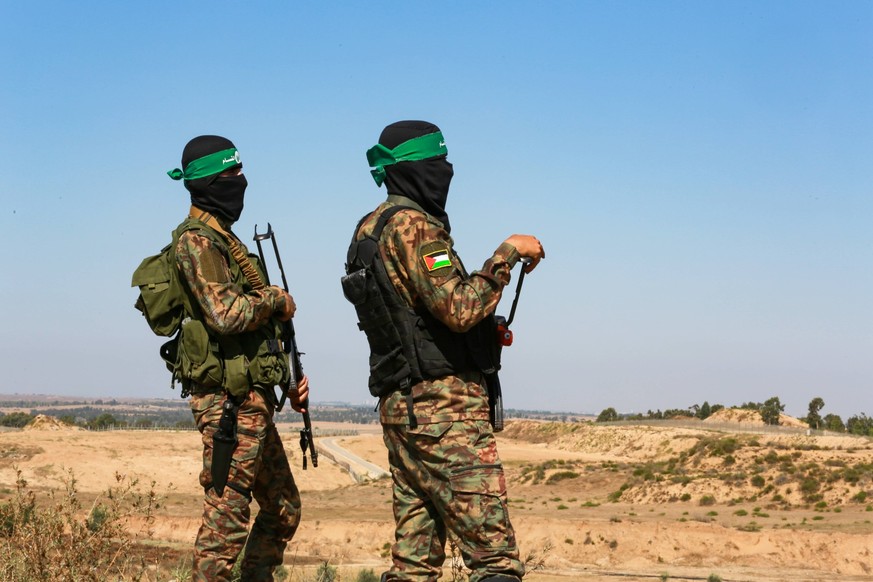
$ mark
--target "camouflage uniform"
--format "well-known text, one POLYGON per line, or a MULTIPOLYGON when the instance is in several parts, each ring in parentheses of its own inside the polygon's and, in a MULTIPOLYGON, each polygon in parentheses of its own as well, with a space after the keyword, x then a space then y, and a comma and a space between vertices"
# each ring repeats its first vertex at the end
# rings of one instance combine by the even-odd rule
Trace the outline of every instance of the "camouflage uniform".
MULTIPOLYGON (((220 388, 199 389, 193 386, 190 404, 204 447, 200 482, 205 491, 203 518, 195 546, 193 581, 211 581, 230 580, 231 571, 244 545, 245 555, 242 565, 242 579, 248 581, 271 581, 273 568, 282 563, 284 549, 296 530, 300 520, 300 499, 283 446, 273 420, 274 406, 261 387, 252 386, 238 411, 237 434, 239 443, 233 453, 227 487, 220 499, 212 486, 211 470, 213 439, 226 397, 220 388), (250 503, 253 497, 258 503, 259 511, 249 535, 250 503)), ((176 251, 178 266, 210 328, 220 334, 234 334, 255 330, 269 322, 273 314, 282 310, 285 299, 271 287, 256 292, 230 274, 228 250, 211 238, 190 229, 180 236, 176 251)))
MULTIPOLYGON (((406 397, 396 391, 380 401, 380 416, 393 479, 393 505, 396 527, 391 569, 382 579, 388 581, 437 581, 444 561, 447 533, 458 543, 473 582, 503 574, 510 580, 524 576, 513 528, 509 520, 505 479, 489 421, 487 392, 480 372, 464 372, 418 383, 412 387, 413 409, 418 426, 410 429, 406 397)), ((396 290, 410 306, 427 310, 454 332, 465 332, 494 311, 519 255, 513 246, 503 243, 478 271, 468 275, 452 248, 453 242, 441 223, 420 210, 402 210, 387 223, 380 241, 386 271, 396 290), (447 255, 449 264, 428 262, 428 257, 447 255)), ((381 212, 394 204, 417 207, 410 199, 391 195, 361 226, 357 239, 371 233, 381 212)))

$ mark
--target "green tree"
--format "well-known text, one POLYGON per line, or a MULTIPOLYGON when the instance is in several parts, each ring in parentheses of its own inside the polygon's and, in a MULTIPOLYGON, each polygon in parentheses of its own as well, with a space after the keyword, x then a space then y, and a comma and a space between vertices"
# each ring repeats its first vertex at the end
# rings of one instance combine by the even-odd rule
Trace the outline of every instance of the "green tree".
POLYGON ((65 424, 73 426, 77 425, 76 419, 74 415, 69 414, 65 414, 58 417, 59 421, 65 424))
POLYGON ((88 423, 88 427, 93 430, 100 430, 119 425, 119 423, 113 415, 109 413, 102 413, 93 419, 88 423))
POLYGON ((619 418, 617 411, 614 408, 610 407, 603 410, 599 415, 596 420, 596 422, 609 422, 618 420, 619 418))
POLYGON ((869 418, 863 412, 859 415, 855 416, 849 418, 846 423, 846 428, 849 433, 858 435, 869 436, 873 436, 873 418, 869 418))
POLYGON ((824 428, 827 430, 837 432, 845 432, 846 428, 840 416, 835 414, 828 414, 824 417, 823 422, 824 428))
POLYGON ((711 407, 708 401, 704 401, 704 402, 700 407, 697 412, 696 416, 702 420, 704 420, 709 417, 712 413, 711 407))
POLYGON ((763 406, 760 409, 760 415, 765 424, 774 426, 779 424, 779 419, 780 415, 784 410, 785 406, 781 403, 779 398, 774 396, 764 402, 763 406))
POLYGON ((0 415, 0 426, 8 427, 21 428, 28 424, 34 417, 33 415, 22 412, 13 412, 8 414, 0 415))
POLYGON ((666 409, 663 414, 664 419, 679 418, 692 418, 694 415, 690 410, 686 409, 666 409))
POLYGON ((825 404, 822 398, 816 397, 810 401, 808 409, 808 414, 806 418, 806 421, 809 426, 814 429, 820 429, 823 425, 823 419, 819 413, 825 404))

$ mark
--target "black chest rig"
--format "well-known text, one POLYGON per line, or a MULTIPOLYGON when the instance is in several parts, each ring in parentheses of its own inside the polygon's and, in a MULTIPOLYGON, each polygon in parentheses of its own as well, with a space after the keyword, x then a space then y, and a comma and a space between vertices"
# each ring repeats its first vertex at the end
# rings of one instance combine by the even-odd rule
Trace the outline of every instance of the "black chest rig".
POLYGON ((409 306, 395 289, 387 274, 379 247, 379 241, 385 226, 394 214, 409 207, 391 206, 380 215, 372 232, 356 241, 359 229, 369 215, 365 216, 358 224, 347 254, 346 274, 341 281, 345 297, 354 305, 359 320, 358 328, 366 334, 370 349, 369 366, 370 372, 368 386, 372 396, 382 397, 398 389, 408 394, 411 386, 421 382, 464 372, 476 371, 494 375, 499 368, 499 348, 497 344, 494 317, 490 315, 466 333, 453 332, 424 308, 418 309, 409 306))

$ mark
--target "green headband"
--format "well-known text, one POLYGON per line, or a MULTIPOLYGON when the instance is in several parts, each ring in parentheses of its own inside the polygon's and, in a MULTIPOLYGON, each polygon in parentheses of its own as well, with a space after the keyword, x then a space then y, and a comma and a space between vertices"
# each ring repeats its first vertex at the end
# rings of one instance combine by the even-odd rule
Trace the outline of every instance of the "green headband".
POLYGON ((399 162, 424 160, 441 155, 447 155, 447 150, 442 133, 438 132, 414 138, 400 144, 393 149, 389 149, 382 145, 378 144, 369 149, 366 154, 370 166, 376 168, 370 171, 378 186, 382 185, 386 175, 385 167, 399 162))
POLYGON ((190 161, 183 171, 177 168, 166 172, 173 180, 192 180, 209 176, 222 172, 229 167, 241 164, 239 153, 236 148, 230 148, 190 161))

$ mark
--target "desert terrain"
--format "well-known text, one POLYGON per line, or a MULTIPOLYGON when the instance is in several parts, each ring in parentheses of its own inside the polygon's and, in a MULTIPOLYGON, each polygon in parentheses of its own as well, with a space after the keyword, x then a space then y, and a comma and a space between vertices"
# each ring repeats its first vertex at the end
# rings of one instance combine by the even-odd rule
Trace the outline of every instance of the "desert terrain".
MULTIPOLYGON (((611 424, 510 421, 498 438, 509 489, 509 507, 524 556, 534 569, 526 579, 532 582, 622 580, 824 581, 873 579, 873 439, 835 434, 808 435, 786 416, 782 430, 764 430, 754 418, 728 409, 709 421, 693 423, 611 424)), ((84 431, 44 419, 24 429, 0 431, 0 502, 14 493, 18 471, 37 494, 62 489, 72 473, 79 496, 87 500, 103 495, 120 474, 142 487, 153 487, 162 499, 149 542, 183 557, 197 534, 202 493, 196 481, 200 466, 200 435, 193 431, 84 431)), ((292 579, 327 559, 351 580, 359 568, 385 569, 393 534, 390 481, 377 473, 388 468, 379 426, 319 423, 315 417, 316 442, 329 441, 376 466, 363 471, 324 449, 317 468, 302 470, 296 425, 279 426, 303 499, 303 521, 284 559, 292 579), (355 435, 329 436, 337 428, 357 430, 355 435)), ((447 560, 444 578, 451 579, 447 560)))

